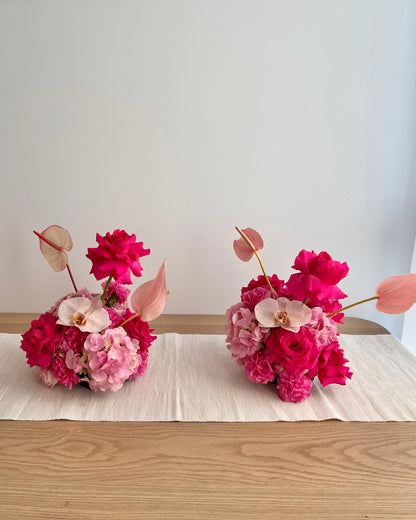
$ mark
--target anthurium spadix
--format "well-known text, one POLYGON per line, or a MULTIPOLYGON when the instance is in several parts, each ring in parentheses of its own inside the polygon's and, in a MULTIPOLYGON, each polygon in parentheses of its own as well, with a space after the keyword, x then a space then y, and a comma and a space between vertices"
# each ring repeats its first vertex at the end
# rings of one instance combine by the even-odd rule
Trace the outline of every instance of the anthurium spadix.
POLYGON ((159 269, 155 279, 147 282, 138 287, 131 296, 131 306, 134 311, 141 316, 142 321, 149 322, 157 318, 163 311, 165 306, 168 293, 166 289, 165 266, 165 262, 163 262, 159 269))
POLYGON ((64 270, 68 263, 68 257, 66 251, 70 251, 73 245, 71 237, 68 231, 60 226, 56 225, 52 225, 45 229, 43 232, 39 233, 36 231, 33 232, 39 237, 39 243, 41 251, 43 255, 53 270, 58 272, 64 270))

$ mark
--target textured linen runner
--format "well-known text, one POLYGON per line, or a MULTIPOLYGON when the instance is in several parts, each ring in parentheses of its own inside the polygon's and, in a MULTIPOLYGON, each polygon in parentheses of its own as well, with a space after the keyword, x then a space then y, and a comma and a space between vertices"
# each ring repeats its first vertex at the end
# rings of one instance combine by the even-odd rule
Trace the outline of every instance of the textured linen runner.
POLYGON ((71 390, 61 385, 49 390, 40 380, 37 368, 30 368, 26 363, 25 353, 20 349, 20 335, 0 333, 0 419, 29 420, 44 420, 61 419, 91 421, 188 421, 249 422, 323 420, 335 418, 344 421, 416 421, 416 358, 392 335, 357 336, 341 335, 339 339, 353 374, 346 386, 332 385, 323 388, 316 379, 310 398, 302 403, 286 403, 279 400, 274 384, 263 385, 251 383, 246 377, 243 368, 237 365, 225 345, 225 336, 213 335, 182 335, 169 333, 160 335, 150 348, 148 369, 144 375, 126 383, 119 392, 93 392, 78 385, 71 390))

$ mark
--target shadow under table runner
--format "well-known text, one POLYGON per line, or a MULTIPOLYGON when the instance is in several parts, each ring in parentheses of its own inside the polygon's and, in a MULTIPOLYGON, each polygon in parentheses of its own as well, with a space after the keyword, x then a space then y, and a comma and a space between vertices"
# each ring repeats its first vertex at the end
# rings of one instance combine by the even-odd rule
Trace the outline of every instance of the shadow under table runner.
POLYGON ((386 335, 363 336, 341 335, 339 339, 353 375, 346 386, 332 385, 323 388, 316 378, 310 398, 301 403, 286 403, 279 400, 274 384, 263 385, 251 383, 246 377, 243 368, 237 365, 225 345, 225 335, 182 335, 170 333, 160 335, 150 348, 148 369, 145 374, 125 383, 119 392, 93 392, 78 385, 71 390, 58 385, 51 389, 44 386, 39 377, 38 369, 28 367, 24 353, 20 348, 20 335, 0 334, 0 419, 25 420, 46 420, 61 419, 89 421, 144 421, 249 422, 294 421, 337 419, 344 421, 416 421, 416 359, 394 336, 386 335))

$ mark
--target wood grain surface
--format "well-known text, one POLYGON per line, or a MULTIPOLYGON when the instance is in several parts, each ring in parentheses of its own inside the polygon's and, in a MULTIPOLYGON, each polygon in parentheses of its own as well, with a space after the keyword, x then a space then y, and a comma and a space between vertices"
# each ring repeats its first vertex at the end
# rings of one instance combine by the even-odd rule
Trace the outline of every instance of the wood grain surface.
MULTIPOLYGON (((229 519, 348 520, 353 519, 416 520, 416 423, 345 423, 337 421, 283 423, 112 423, 56 421, 42 422, 0 421, 0 518, 5 520, 36 519, 126 520, 135 519, 229 519)), ((212 318, 202 318, 208 320, 207 328, 223 327, 212 318)), ((187 316, 187 327, 194 320, 198 327, 203 326, 200 319, 187 316)), ((166 327, 174 326, 177 317, 166 317, 166 327)), ((176 331, 182 331, 179 318, 176 331)), ((16 316, 15 325, 23 320, 16 316)))

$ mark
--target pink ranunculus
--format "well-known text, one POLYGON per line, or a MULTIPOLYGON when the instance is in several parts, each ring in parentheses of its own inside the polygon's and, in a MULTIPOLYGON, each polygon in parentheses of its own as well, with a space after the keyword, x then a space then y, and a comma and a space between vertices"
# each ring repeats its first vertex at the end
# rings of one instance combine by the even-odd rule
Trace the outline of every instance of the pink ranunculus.
POLYGON ((300 374, 292 374, 286 371, 284 371, 279 375, 277 387, 280 399, 286 402, 292 402, 297 403, 306 400, 310 395, 313 384, 312 380, 304 375, 300 374))
POLYGON ((149 254, 151 249, 144 249, 142 242, 136 242, 136 236, 127 234, 125 230, 115 230, 112 234, 108 233, 104 236, 100 236, 97 232, 96 239, 98 243, 98 248, 88 248, 88 254, 86 255, 92 262, 91 273, 99 280, 111 276, 118 282, 124 284, 132 284, 130 271, 137 277, 141 276, 142 268, 140 262, 140 258, 149 254))
POLYGON ((338 311, 341 307, 339 300, 347 296, 335 285, 348 274, 348 265, 333 260, 328 253, 324 252, 317 254, 312 251, 310 252, 302 250, 296 258, 293 268, 301 272, 292 274, 286 284, 285 293, 289 298, 301 301, 305 301, 309 307, 319 306, 323 308, 325 312, 330 313, 338 311))
POLYGON ((330 384, 346 385, 346 378, 351 379, 352 373, 347 366, 345 366, 348 361, 344 356, 343 350, 339 346, 338 342, 335 341, 323 349, 320 354, 318 362, 318 377, 322 385, 326 386, 330 384))
POLYGON ((248 379, 255 383, 266 384, 274 380, 275 376, 271 363, 267 356, 267 352, 265 349, 257 350, 254 354, 245 357, 244 362, 244 368, 246 375, 248 379))
POLYGON ((319 355, 319 350, 314 340, 314 335, 308 329, 301 327, 297 333, 280 328, 274 329, 265 339, 265 345, 269 352, 270 359, 277 362, 291 373, 296 374, 304 373, 314 368, 317 362, 319 355))
POLYGON ((42 369, 46 369, 50 366, 53 356, 60 345, 62 333, 61 327, 57 325, 56 320, 51 313, 47 312, 39 316, 39 319, 32 321, 30 329, 22 335, 21 347, 26 353, 27 362, 31 366, 37 366, 42 369))
POLYGON ((321 307, 315 307, 311 309, 312 313, 310 321, 304 327, 314 333, 317 346, 321 348, 331 343, 337 339, 338 333, 337 324, 332 317, 327 317, 323 311, 321 307))
POLYGON ((95 333, 89 335, 86 340, 84 346, 87 353, 87 357, 89 384, 90 388, 95 391, 99 390, 104 391, 108 389, 113 392, 117 391, 122 387, 124 382, 137 372, 142 360, 139 350, 140 349, 139 342, 135 339, 129 337, 123 328, 119 327, 115 329, 106 329, 103 334, 95 333))
POLYGON ((379 311, 390 314, 400 314, 405 312, 411 308, 416 301, 416 274, 410 273, 412 274, 401 275, 390 277, 382 281, 377 287, 375 293, 378 298, 376 303, 376 307, 379 311))

